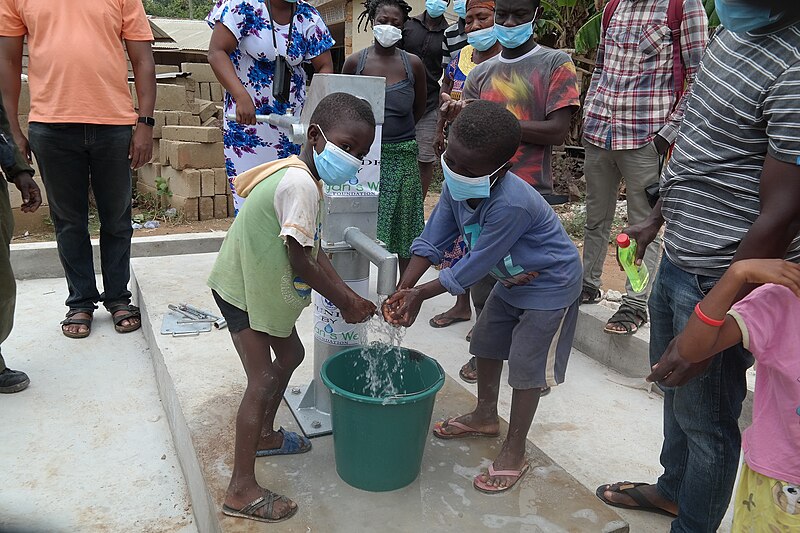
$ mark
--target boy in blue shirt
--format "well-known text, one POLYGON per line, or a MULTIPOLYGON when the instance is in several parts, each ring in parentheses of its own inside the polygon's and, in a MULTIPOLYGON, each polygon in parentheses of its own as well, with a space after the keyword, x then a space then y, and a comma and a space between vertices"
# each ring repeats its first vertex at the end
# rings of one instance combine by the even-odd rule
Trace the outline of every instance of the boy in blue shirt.
POLYGON ((497 404, 503 360, 509 360, 509 384, 514 390, 507 438, 489 470, 473 479, 475 489, 492 494, 510 489, 529 469, 525 456, 526 439, 543 389, 563 382, 576 326, 582 271, 579 254, 551 207, 535 189, 509 171, 522 135, 518 119, 501 105, 487 101, 477 101, 464 108, 450 128, 447 151, 440 157, 445 179, 442 195, 421 236, 412 243, 412 259, 400 282, 398 291, 384 303, 383 314, 392 325, 411 326, 425 300, 446 292, 457 295, 490 273, 497 281, 476 324, 469 351, 477 357, 478 383, 478 404, 473 412, 436 423, 434 435, 443 439, 499 435, 497 404), (440 264, 443 252, 460 232, 468 246, 468 252, 455 266, 441 270, 437 280, 414 287, 429 266, 440 264))

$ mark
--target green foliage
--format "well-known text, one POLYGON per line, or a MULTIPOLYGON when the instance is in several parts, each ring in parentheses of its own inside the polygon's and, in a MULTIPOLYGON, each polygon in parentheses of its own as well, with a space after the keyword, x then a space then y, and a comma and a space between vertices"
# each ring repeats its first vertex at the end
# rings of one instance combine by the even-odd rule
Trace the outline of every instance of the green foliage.
POLYGON ((595 51, 600 41, 600 35, 602 19, 602 13, 596 13, 576 32, 575 41, 575 52, 582 55, 595 51))
POLYGON ((155 180, 156 189, 159 197, 172 197, 173 194, 169 188, 169 184, 165 179, 161 177, 157 177, 155 180))
POLYGON ((177 18, 204 19, 209 12, 214 3, 214 0, 144 0, 144 6, 147 14, 160 17, 177 18))

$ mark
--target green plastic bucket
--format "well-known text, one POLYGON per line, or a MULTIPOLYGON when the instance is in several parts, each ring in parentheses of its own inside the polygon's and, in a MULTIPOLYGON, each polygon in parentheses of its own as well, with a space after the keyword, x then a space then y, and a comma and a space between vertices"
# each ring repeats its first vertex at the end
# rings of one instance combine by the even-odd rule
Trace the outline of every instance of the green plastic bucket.
POLYGON ((402 348, 398 357, 397 349, 389 355, 377 353, 378 348, 369 347, 371 361, 362 356, 362 346, 343 350, 329 358, 321 367, 321 378, 332 393, 332 423, 336 466, 339 476, 350 485, 363 490, 375 492, 389 491, 401 488, 413 482, 419 474, 436 394, 444 384, 445 374, 440 365, 433 359, 413 350, 402 348), (386 396, 388 382, 394 385, 388 389, 393 394, 386 396), (381 378, 369 381, 369 375, 381 378))

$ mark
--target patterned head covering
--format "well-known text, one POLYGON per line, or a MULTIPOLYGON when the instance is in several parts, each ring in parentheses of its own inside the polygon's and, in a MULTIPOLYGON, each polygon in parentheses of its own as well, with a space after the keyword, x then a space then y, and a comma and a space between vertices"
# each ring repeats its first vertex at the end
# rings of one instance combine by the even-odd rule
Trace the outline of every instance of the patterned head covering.
POLYGON ((467 0, 466 7, 467 11, 471 8, 484 8, 495 12, 495 0, 467 0))

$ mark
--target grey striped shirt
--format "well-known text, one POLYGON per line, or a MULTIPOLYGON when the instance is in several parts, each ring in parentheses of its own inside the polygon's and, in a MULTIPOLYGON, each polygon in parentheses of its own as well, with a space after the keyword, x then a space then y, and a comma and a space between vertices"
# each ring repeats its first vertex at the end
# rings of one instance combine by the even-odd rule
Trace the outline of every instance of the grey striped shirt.
MULTIPOLYGON (((672 263, 691 273, 720 277, 729 266, 740 242, 760 213, 759 187, 761 171, 767 154, 783 162, 800 164, 800 22, 767 35, 738 34, 722 29, 712 40, 702 60, 672 157, 662 176, 661 193, 663 200, 662 213, 666 221, 664 242, 666 255, 672 263)), ((787 258, 800 263, 800 236, 792 242, 787 258)))

